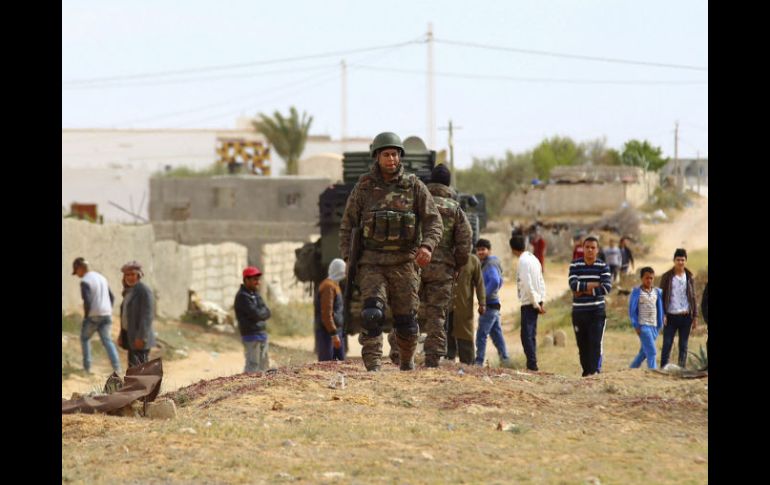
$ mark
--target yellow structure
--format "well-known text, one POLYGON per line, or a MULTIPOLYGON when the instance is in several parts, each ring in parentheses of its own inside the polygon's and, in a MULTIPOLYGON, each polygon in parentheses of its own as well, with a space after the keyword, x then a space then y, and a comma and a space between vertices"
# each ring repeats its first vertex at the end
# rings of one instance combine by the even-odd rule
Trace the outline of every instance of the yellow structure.
POLYGON ((239 167, 243 167, 247 172, 259 175, 269 176, 271 168, 270 157, 270 149, 259 141, 248 141, 243 138, 220 138, 217 138, 217 146, 216 150, 219 157, 218 161, 227 164, 231 172, 235 172, 239 167))

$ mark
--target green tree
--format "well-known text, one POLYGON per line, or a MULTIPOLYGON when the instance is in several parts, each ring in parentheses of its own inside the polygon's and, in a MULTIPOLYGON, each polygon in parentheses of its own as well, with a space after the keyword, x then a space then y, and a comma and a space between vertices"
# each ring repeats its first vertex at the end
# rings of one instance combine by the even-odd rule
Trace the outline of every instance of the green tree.
POLYGON ((262 113, 258 115, 260 119, 253 122, 254 129, 265 136, 274 149, 286 162, 286 173, 290 175, 296 175, 298 171, 297 163, 305 147, 309 130, 313 120, 312 116, 308 117, 304 111, 301 120, 295 107, 292 106, 288 117, 284 117, 280 112, 275 111, 272 117, 266 115, 262 113))
POLYGON ((606 137, 603 137, 581 143, 580 145, 586 157, 587 161, 595 165, 621 165, 621 155, 617 150, 606 147, 606 137))
POLYGON ((624 145, 621 160, 624 165, 635 166, 640 167, 646 170, 659 171, 669 160, 669 158, 662 158, 662 148, 652 146, 647 140, 641 141, 633 139, 628 141, 624 145))
POLYGON ((556 166, 563 165, 577 165, 585 163, 586 160, 584 147, 577 144, 569 137, 563 137, 555 136, 552 138, 543 140, 534 150, 532 153, 533 164, 539 178, 546 180, 550 175, 551 170, 556 166))
POLYGON ((532 152, 517 154, 507 151, 504 159, 499 159, 492 157, 481 159, 474 158, 471 168, 456 171, 456 180, 457 188, 460 192, 471 193, 484 193, 486 197, 488 214, 492 217, 497 217, 508 195, 518 187, 528 184, 536 174, 532 161, 532 152))

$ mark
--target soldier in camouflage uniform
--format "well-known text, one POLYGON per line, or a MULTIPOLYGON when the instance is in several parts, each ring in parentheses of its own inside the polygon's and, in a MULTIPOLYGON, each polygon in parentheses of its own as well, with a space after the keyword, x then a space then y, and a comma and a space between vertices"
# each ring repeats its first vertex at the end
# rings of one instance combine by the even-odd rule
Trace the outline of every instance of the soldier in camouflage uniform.
MULTIPOLYGON (((421 273, 419 321, 427 335, 424 345, 426 367, 438 367, 440 358, 446 354, 447 347, 445 321, 452 299, 452 286, 461 268, 467 263, 472 246, 472 230, 467 218, 458 201, 456 192, 450 187, 451 174, 444 164, 439 164, 432 170, 431 183, 427 185, 441 216, 443 224, 443 231, 441 240, 435 249, 430 263, 421 273)), ((391 357, 394 361, 398 359, 398 352, 391 350, 391 357)), ((393 347, 392 333, 388 337, 393 347)))
POLYGON ((369 174, 362 175, 350 194, 340 226, 340 252, 346 263, 350 256, 351 230, 356 227, 361 229, 363 251, 358 260, 358 278, 363 301, 362 330, 359 336, 364 364, 369 371, 380 371, 382 356, 382 330, 386 302, 392 310, 397 344, 401 355, 400 370, 411 370, 419 332, 417 320, 419 277, 417 267, 426 267, 430 262, 433 251, 441 239, 443 228, 440 215, 426 186, 413 174, 405 173, 400 160, 404 153, 402 142, 396 134, 385 132, 376 136, 371 146, 371 154, 374 161, 369 174))

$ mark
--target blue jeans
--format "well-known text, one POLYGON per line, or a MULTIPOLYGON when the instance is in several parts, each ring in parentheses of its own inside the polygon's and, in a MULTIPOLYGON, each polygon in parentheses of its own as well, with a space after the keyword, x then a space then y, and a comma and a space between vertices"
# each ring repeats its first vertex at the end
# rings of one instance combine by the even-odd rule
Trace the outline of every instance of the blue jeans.
POLYGON ((250 373, 267 370, 269 365, 268 350, 268 340, 264 341, 243 341, 245 358, 245 364, 244 373, 250 373))
POLYGON ((656 327, 648 325, 641 325, 639 338, 641 343, 640 351, 630 364, 630 368, 639 368, 644 360, 647 359, 648 368, 652 369, 656 369, 656 350, 655 341, 658 335, 658 330, 656 327))
POLYGON ((333 347, 332 338, 325 329, 318 325, 315 330, 316 347, 316 351, 319 361, 328 361, 335 360, 344 361, 346 352, 345 343, 345 339, 343 335, 342 328, 338 328, 337 336, 340 338, 341 346, 338 350, 333 347))
POLYGON ((503 336, 501 325, 500 310, 487 307, 485 313, 479 317, 478 327, 476 335, 476 354, 475 364, 481 366, 484 362, 487 337, 491 336, 493 344, 496 347, 502 361, 508 361, 508 355, 505 342, 503 336))
POLYGON ((662 369, 668 363, 673 344, 674 338, 677 333, 679 334, 678 347, 679 347, 678 366, 684 368, 686 365, 689 336, 692 324, 692 318, 688 315, 684 315, 666 314, 666 324, 663 329, 663 341, 660 366, 662 369))
POLYGON ((96 331, 99 333, 100 339, 106 351, 114 371, 120 373, 121 367, 117 350, 111 338, 111 330, 112 320, 111 316, 101 316, 97 317, 86 317, 82 323, 80 340, 81 344, 83 360, 83 367, 86 372, 90 372, 91 364, 91 352, 90 339, 96 331))

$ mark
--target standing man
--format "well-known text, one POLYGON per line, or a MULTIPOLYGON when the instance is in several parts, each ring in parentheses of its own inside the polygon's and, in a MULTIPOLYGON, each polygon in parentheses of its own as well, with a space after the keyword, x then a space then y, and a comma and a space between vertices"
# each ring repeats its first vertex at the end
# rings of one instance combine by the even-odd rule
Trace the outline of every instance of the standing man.
POLYGON ((419 320, 424 326, 427 337, 424 343, 426 367, 438 367, 441 357, 447 353, 447 335, 445 325, 447 314, 452 302, 452 287, 460 269, 467 263, 472 245, 472 232, 467 218, 456 199, 457 193, 450 187, 451 174, 444 164, 438 164, 431 173, 431 182, 427 186, 443 221, 443 231, 441 240, 433 252, 430 264, 421 271, 419 320))
POLYGON ((677 248, 674 254, 674 267, 663 274, 660 282, 663 298, 663 307, 665 314, 663 334, 663 342, 660 366, 662 370, 668 363, 675 335, 679 333, 678 348, 679 346, 678 365, 684 369, 686 365, 689 335, 691 330, 697 327, 698 310, 693 275, 686 267, 687 255, 686 250, 682 248, 677 248))
POLYGON ((533 249, 532 254, 537 258, 540 263, 543 274, 544 272, 545 259, 546 247, 546 242, 541 233, 539 228, 536 226, 535 230, 532 236, 531 243, 533 249))
POLYGON ((140 280, 143 276, 142 265, 133 259, 122 267, 124 289, 123 294, 124 299, 121 305, 121 337, 122 347, 128 350, 128 366, 133 367, 147 362, 150 350, 155 344, 155 337, 153 329, 154 309, 154 297, 150 288, 140 280))
POLYGON ((498 293, 503 284, 503 275, 499 259, 491 254, 491 244, 489 240, 479 239, 476 244, 477 255, 482 263, 482 272, 486 294, 486 310, 480 315, 476 338, 476 354, 475 365, 482 366, 484 362, 487 337, 490 336, 499 354, 501 363, 507 364, 509 359, 502 331, 500 314, 501 306, 498 293))
POLYGON ((572 261, 583 258, 584 257, 583 238, 582 234, 576 234, 573 238, 573 248, 572 261))
POLYGON ((481 272, 481 262, 475 254, 470 254, 468 261, 461 269, 455 283, 453 290, 453 310, 447 318, 447 360, 452 361, 458 356, 461 363, 468 365, 473 365, 475 361, 474 334, 474 290, 478 301, 478 315, 483 315, 486 310, 486 296, 483 278, 481 272))
POLYGON ((339 282, 345 278, 346 270, 345 261, 335 257, 330 263, 327 271, 328 277, 321 282, 315 297, 315 320, 316 350, 319 361, 345 360, 345 352, 343 334, 343 300, 339 282))
POLYGON ((517 281, 518 296, 521 307, 521 339, 526 358, 527 370, 538 371, 536 355, 536 333, 538 316, 546 312, 543 305, 546 293, 543 275, 539 260, 531 253, 525 250, 525 243, 522 236, 512 236, 509 242, 513 255, 518 258, 517 281))
POLYGON ((600 255, 599 258, 605 261, 609 265, 611 277, 613 283, 617 282, 619 278, 619 272, 622 262, 622 256, 621 249, 616 246, 614 238, 609 240, 609 247, 605 250, 605 254, 606 259, 603 259, 600 255))
POLYGON ((621 274, 627 274, 629 271, 629 269, 634 270, 634 260, 633 255, 629 247, 627 242, 630 238, 623 236, 620 240, 620 249, 622 258, 621 263, 621 274))
POLYGON ((83 367, 86 373, 91 373, 91 351, 90 340, 94 333, 98 331, 101 342, 106 351, 114 371, 119 374, 122 372, 117 350, 111 338, 112 310, 114 302, 114 296, 105 277, 97 272, 89 270, 89 263, 82 257, 78 257, 73 262, 73 270, 72 275, 77 275, 81 280, 80 286, 84 307, 84 318, 82 323, 80 340, 82 349, 83 367))
POLYGON ((250 265, 242 271, 243 282, 235 298, 234 308, 244 348, 245 362, 244 373, 250 373, 267 370, 269 366, 268 347, 268 336, 266 331, 267 321, 270 317, 271 313, 258 291, 262 273, 260 269, 250 265))
POLYGON ((602 261, 597 259, 598 247, 598 240, 594 237, 588 237, 583 241, 584 257, 573 261, 570 266, 568 283, 573 293, 572 318, 579 354, 583 377, 598 373, 602 351, 603 337, 606 324, 605 297, 611 290, 611 275, 608 265, 602 261))
POLYGON ((349 196, 340 226, 340 253, 347 264, 356 264, 363 301, 362 330, 359 336, 364 364, 368 371, 380 371, 382 356, 382 329, 386 302, 392 309, 401 370, 413 370, 413 360, 419 334, 419 327, 416 317, 418 306, 419 277, 416 265, 423 268, 430 263, 434 249, 441 239, 443 230, 441 217, 427 188, 414 174, 406 174, 401 161, 404 151, 401 140, 395 133, 386 132, 376 135, 369 149, 374 162, 368 174, 362 175, 349 196), (359 235, 363 249, 360 254, 351 254, 351 232, 354 228, 359 235))

